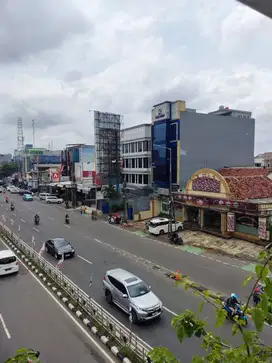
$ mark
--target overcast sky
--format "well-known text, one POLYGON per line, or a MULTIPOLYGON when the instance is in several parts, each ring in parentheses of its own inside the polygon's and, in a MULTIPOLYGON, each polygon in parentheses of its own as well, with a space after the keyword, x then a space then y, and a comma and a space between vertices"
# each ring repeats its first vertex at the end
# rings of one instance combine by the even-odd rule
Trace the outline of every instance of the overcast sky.
POLYGON ((219 105, 251 111, 256 119, 256 152, 272 151, 271 140, 272 128, 271 124, 272 110, 271 94, 272 76, 272 21, 232 0, 134 0, 0 0, 0 152, 11 152, 16 146, 16 123, 19 116, 23 117, 25 142, 32 143, 31 119, 36 119, 36 146, 47 147, 51 139, 55 148, 62 148, 67 143, 85 142, 94 143, 93 116, 90 109, 124 114, 124 127, 151 121, 151 106, 165 100, 184 99, 188 107, 205 112, 217 109, 219 105))

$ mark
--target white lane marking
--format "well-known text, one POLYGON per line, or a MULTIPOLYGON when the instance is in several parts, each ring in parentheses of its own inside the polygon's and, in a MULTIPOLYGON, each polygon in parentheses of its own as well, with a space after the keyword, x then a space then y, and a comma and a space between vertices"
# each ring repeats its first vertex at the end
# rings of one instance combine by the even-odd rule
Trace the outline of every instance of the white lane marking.
POLYGON ((65 227, 70 228, 72 228, 68 225, 64 224, 65 227))
POLYGON ((47 217, 49 218, 48 219, 53 220, 55 219, 51 217, 47 217))
MULTIPOLYGON (((47 293, 55 302, 62 310, 73 322, 81 331, 92 343, 105 357, 110 363, 116 363, 116 362, 111 356, 107 354, 107 352, 103 349, 101 347, 98 343, 85 329, 76 319, 57 299, 43 284, 34 273, 30 270, 28 268, 21 259, 17 257, 17 258, 20 262, 32 276, 47 293)), ((1 240, 6 247, 9 248, 7 244, 3 241, 1 240)))
POLYGON ((33 227, 33 230, 37 231, 39 234, 40 231, 35 227, 33 227))
POLYGON ((3 328, 8 339, 12 338, 11 337, 11 336, 8 329, 3 317, 1 313, 0 314, 0 320, 2 324, 3 328))
POLYGON ((178 316, 178 314, 177 314, 171 310, 164 306, 163 305, 163 309, 170 313, 170 314, 174 316, 178 316))
POLYGON ((79 255, 76 256, 78 257, 86 262, 90 264, 91 264, 93 263, 83 257, 79 255))
POLYGON ((95 238, 94 240, 99 243, 102 244, 106 244, 104 242, 100 241, 100 240, 95 238))
POLYGON ((21 218, 21 221, 24 223, 26 223, 26 221, 21 218))
POLYGON ((16 214, 12 212, 12 216, 13 214, 16 218, 16 214))

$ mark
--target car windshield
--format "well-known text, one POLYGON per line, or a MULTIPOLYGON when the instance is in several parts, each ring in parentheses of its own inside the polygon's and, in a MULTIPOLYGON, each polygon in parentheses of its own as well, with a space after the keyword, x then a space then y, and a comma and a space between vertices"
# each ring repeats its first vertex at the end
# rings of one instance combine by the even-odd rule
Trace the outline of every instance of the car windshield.
POLYGON ((139 282, 139 283, 132 285, 131 285, 127 287, 130 297, 134 298, 137 297, 142 296, 148 293, 149 291, 148 287, 142 282, 139 282))
POLYGON ((69 242, 65 241, 67 240, 61 239, 57 239, 59 240, 55 240, 54 243, 57 248, 62 247, 69 245, 69 242))

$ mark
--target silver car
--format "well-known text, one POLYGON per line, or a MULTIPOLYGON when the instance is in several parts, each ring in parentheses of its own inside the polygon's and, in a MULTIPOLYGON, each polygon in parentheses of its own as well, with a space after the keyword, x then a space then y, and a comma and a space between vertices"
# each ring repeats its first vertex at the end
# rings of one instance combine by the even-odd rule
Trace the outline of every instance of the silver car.
POLYGON ((153 319, 161 315, 163 311, 163 305, 161 301, 141 279, 127 271, 120 268, 107 271, 103 281, 103 285, 107 302, 111 304, 113 303, 129 315, 130 323, 136 323, 140 321, 153 319))

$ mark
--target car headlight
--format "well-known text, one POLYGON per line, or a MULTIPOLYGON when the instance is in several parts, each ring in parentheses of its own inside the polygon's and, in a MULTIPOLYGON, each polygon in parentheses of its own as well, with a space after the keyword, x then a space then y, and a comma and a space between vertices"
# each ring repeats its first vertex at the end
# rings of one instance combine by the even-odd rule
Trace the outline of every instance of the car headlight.
POLYGON ((72 251, 72 253, 76 251, 72 248, 71 253, 72 251))

